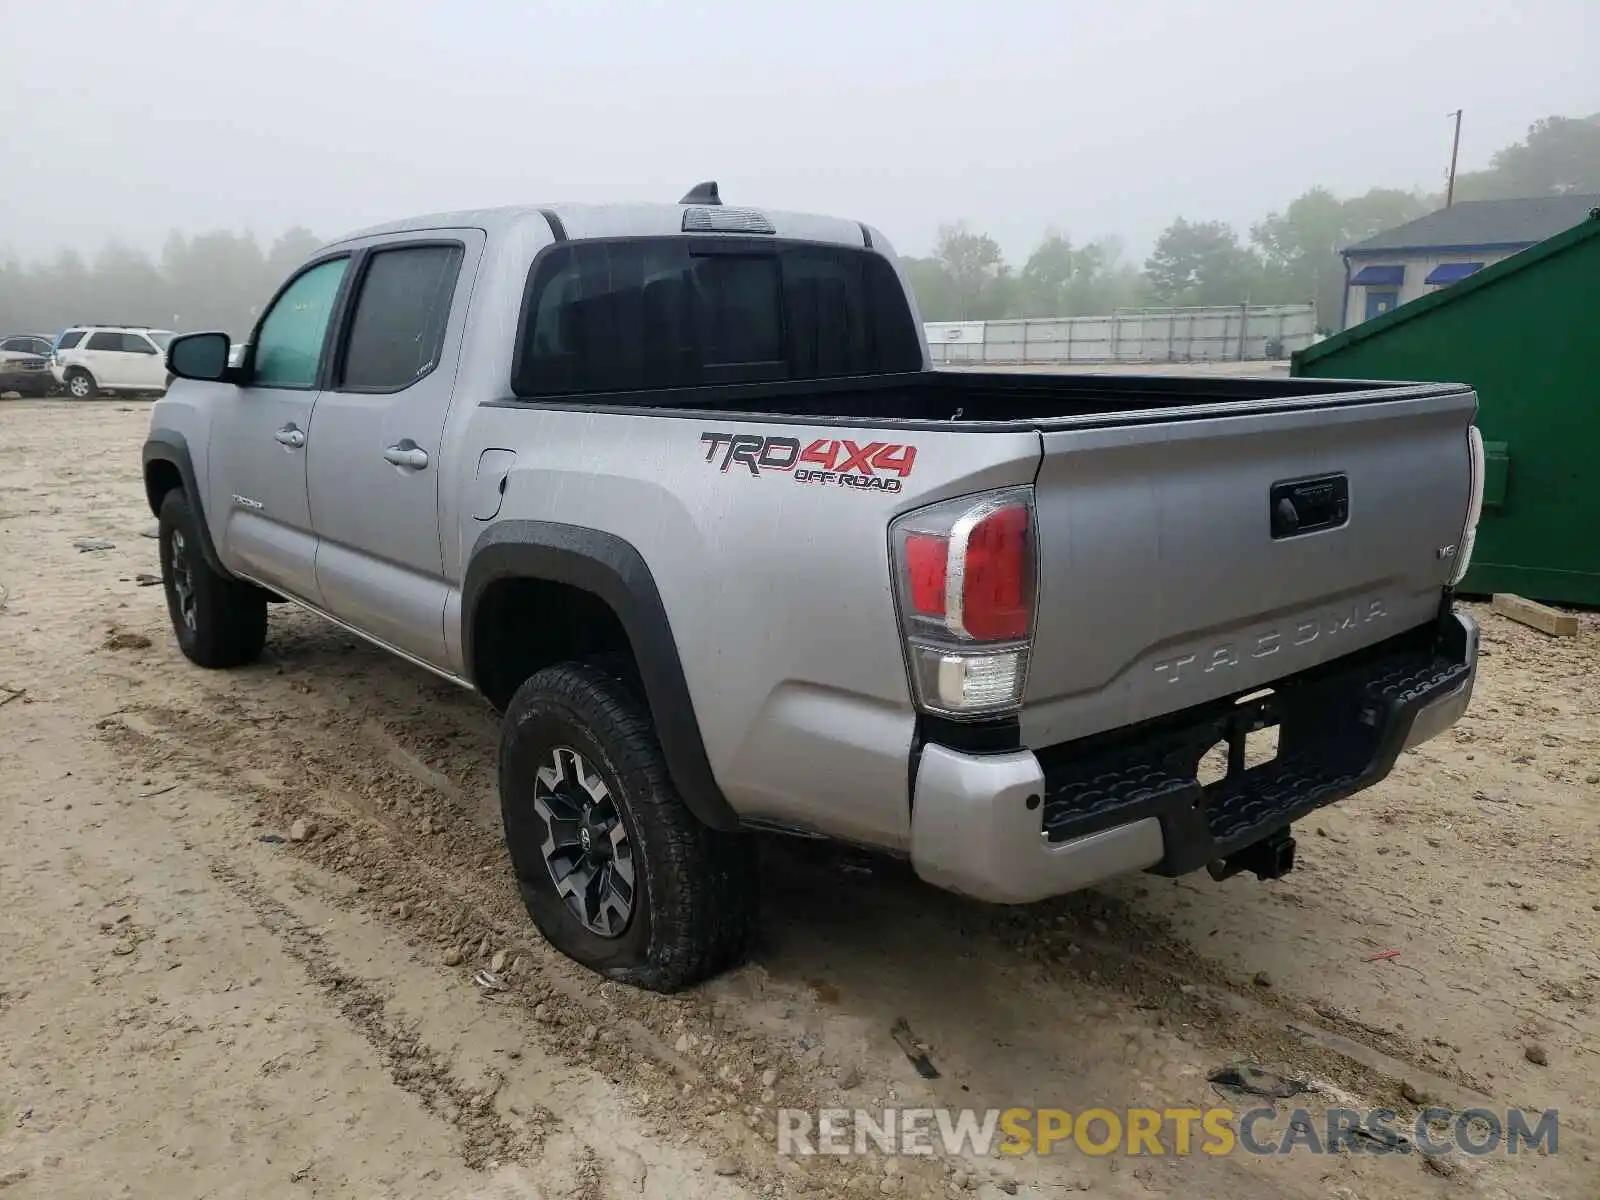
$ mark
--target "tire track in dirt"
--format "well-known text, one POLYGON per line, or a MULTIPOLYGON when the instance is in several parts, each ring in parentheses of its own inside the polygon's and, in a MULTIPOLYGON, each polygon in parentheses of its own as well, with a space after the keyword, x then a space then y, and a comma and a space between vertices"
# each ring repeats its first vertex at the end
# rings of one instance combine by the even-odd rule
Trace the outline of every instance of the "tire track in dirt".
MULTIPOLYGON (((363 792, 338 787, 337 771, 324 761, 315 786, 322 795, 315 808, 307 804, 303 786, 263 780, 260 767, 228 781, 229 790, 257 801, 259 823, 284 830, 296 816, 315 814, 325 835, 288 847, 314 862, 360 881, 344 905, 368 907, 378 917, 431 943, 441 953, 462 949, 468 965, 486 963, 490 945, 515 956, 502 996, 521 1006, 541 1047, 620 1086, 646 1128, 661 1135, 685 1132, 747 1182, 788 1192, 792 1172, 831 1195, 829 1179, 842 1186, 845 1176, 837 1161, 816 1159, 780 1166, 772 1156, 772 1102, 752 1066, 770 1061, 762 1043, 690 996, 667 997, 635 991, 574 970, 538 938, 509 885, 509 865, 500 846, 463 822, 414 839, 381 799, 366 806, 372 792, 393 794, 388 786, 363 792)), ((101 736, 147 770, 158 766, 192 776, 226 772, 230 763, 250 761, 250 751, 231 738, 228 721, 177 707, 138 704, 102 721, 101 736)), ((421 786, 378 754, 349 757, 352 767, 400 790, 421 786)), ((784 1069, 786 1101, 815 1108, 799 1063, 784 1069)), ((239 740, 261 746, 258 732, 243 731, 239 740)))
POLYGON ((324 945, 321 936, 261 886, 227 863, 212 861, 210 873, 249 906, 341 1014, 378 1053, 393 1083, 416 1098, 428 1112, 454 1126, 460 1141, 461 1156, 468 1166, 478 1171, 508 1162, 532 1163, 539 1153, 546 1129, 557 1122, 555 1114, 544 1108, 523 1112, 521 1127, 515 1127, 494 1111, 495 1090, 470 1088, 454 1074, 447 1061, 413 1031, 388 1016, 386 997, 363 980, 345 970, 324 945))

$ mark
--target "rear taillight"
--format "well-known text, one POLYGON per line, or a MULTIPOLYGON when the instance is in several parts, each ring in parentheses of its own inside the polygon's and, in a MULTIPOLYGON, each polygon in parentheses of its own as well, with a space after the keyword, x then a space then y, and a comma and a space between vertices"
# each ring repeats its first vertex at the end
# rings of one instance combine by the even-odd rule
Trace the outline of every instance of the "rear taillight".
POLYGON ((1017 488, 938 504, 903 516, 891 525, 891 542, 897 578, 898 605, 916 699, 922 709, 952 716, 985 716, 1016 709, 1021 703, 1032 636, 1036 591, 1036 542, 1031 488, 1017 488))
POLYGON ((1469 569, 1475 543, 1476 532, 1481 513, 1485 484, 1485 453, 1480 430, 1474 425, 1468 428, 1468 441, 1470 468, 1468 511, 1462 534, 1459 540, 1453 570, 1449 582, 1452 587, 1460 583, 1469 569))

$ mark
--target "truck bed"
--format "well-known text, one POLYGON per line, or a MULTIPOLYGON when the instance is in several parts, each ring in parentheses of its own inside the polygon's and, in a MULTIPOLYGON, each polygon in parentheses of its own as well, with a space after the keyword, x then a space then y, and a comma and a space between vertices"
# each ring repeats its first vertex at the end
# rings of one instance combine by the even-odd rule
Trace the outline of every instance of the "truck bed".
POLYGON ((654 409, 722 415, 770 415, 828 422, 936 424, 980 431, 986 428, 1015 430, 1018 425, 1058 428, 1173 420, 1226 413, 1333 406, 1467 391, 1462 385, 1284 378, 1204 377, 1116 374, 1027 374, 1003 372, 931 371, 799 382, 766 382, 576 397, 549 396, 525 402, 547 407, 598 409, 635 412, 654 409))

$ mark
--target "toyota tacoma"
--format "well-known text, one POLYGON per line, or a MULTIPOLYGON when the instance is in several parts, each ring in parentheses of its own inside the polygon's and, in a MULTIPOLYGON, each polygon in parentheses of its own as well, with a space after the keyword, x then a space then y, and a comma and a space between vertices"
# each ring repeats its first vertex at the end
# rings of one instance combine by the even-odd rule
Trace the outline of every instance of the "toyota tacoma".
POLYGON ((1478 633, 1450 596, 1469 563, 1483 484, 1474 392, 1461 384, 934 371, 904 274, 881 232, 855 221, 725 205, 709 183, 674 205, 529 207, 453 213, 378 226, 324 247, 282 284, 238 353, 224 332, 175 337, 167 357, 175 383, 153 409, 142 461, 171 621, 182 653, 204 668, 242 667, 262 654, 269 604, 287 600, 480 695, 502 715, 498 781, 510 861, 530 916, 554 947, 605 976, 664 991, 707 978, 740 958, 757 911, 754 829, 824 837, 904 857, 925 881, 984 901, 1024 904, 1130 872, 1282 875, 1294 862, 1293 821, 1383 779, 1401 752, 1450 726, 1469 704, 1478 633))

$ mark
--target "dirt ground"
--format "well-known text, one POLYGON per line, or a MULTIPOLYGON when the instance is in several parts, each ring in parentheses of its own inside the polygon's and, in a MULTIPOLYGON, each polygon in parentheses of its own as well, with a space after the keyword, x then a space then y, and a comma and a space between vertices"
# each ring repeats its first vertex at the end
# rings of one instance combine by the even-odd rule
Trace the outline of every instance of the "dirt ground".
POLYGON ((1483 611, 1486 656, 1471 713, 1457 729, 1407 757, 1384 785, 1301 823, 1299 866, 1283 881, 1133 878, 1026 910, 985 907, 923 887, 902 865, 765 839, 761 939, 748 965, 689 994, 663 998, 600 982, 546 949, 515 898, 497 824, 494 717, 474 698, 288 606, 275 607, 265 661, 239 673, 200 672, 178 655, 164 610, 138 472, 147 403, 0 402, 0 1195, 32 1198, 189 1197, 1047 1196, 1292 1198, 1485 1197, 1576 1200, 1600 1197, 1600 868, 1600 619, 1585 615, 1580 638, 1552 640, 1483 611), (1252 1107, 1217 1093, 1207 1076, 1240 1061, 1260 1064, 1315 1089, 1279 1107, 1394 1106, 1409 1123, 1424 1097, 1459 1107, 1560 1109, 1558 1152, 1427 1162, 1421 1155, 1089 1156, 1072 1149, 1018 1159, 779 1157, 773 1118, 778 1106, 1252 1107), (938 1073, 924 1079, 891 1031, 904 1021, 938 1073))

